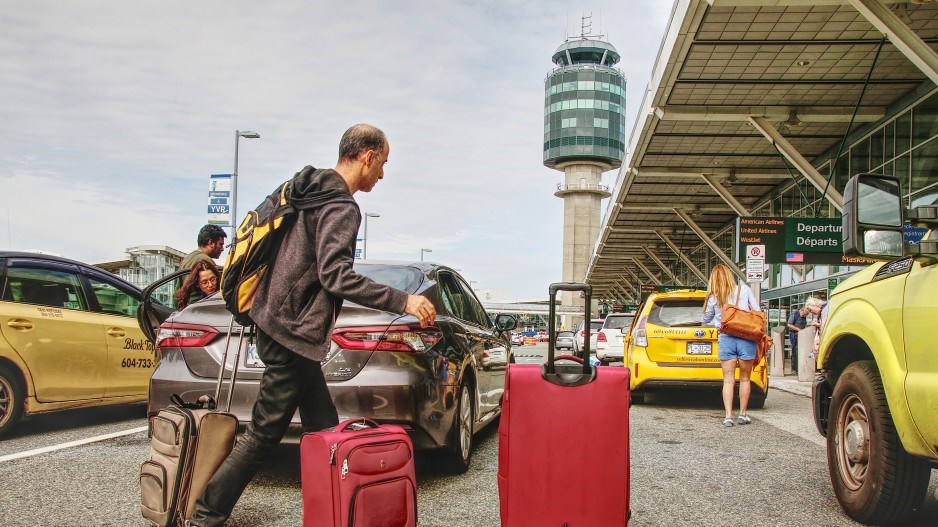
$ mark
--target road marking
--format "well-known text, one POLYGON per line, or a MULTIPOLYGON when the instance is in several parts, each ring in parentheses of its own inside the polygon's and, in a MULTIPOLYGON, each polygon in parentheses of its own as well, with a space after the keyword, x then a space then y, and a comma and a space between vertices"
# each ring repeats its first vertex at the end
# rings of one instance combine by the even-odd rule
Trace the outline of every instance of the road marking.
POLYGON ((0 463, 56 451, 106 440, 147 431, 149 426, 144 426, 122 431, 64 443, 36 449, 0 456, 0 463))

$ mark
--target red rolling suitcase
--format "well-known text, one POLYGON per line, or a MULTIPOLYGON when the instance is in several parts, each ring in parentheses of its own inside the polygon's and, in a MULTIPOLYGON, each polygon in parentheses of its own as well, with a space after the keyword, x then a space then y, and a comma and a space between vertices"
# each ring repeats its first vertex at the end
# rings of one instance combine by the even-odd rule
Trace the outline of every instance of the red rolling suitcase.
MULTIPOLYGON (((589 361, 589 337, 585 337, 582 364, 554 364, 555 327, 550 323, 547 361, 544 365, 508 364, 499 431, 498 479, 501 527, 620 527, 626 525, 629 517, 629 372, 627 368, 614 366, 590 366, 589 361), (586 500, 582 496, 591 496, 596 499, 586 500)), ((591 294, 591 285, 577 283, 557 283, 550 286, 549 321, 555 321, 555 299, 557 291, 582 291, 586 297, 585 327, 589 327, 591 294)))
POLYGON ((366 419, 350 419, 341 423, 332 430, 304 434, 300 444, 303 516, 303 527, 415 527, 417 519, 416 484, 412 442, 402 427, 394 425, 381 425, 366 419))

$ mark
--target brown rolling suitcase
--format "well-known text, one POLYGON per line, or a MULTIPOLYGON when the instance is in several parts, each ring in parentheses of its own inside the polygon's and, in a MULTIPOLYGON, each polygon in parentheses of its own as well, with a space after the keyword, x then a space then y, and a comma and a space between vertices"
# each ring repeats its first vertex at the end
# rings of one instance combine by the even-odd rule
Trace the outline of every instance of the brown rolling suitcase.
POLYGON ((161 410, 149 419, 150 455, 140 468, 141 511, 143 516, 154 525, 165 527, 182 527, 194 511, 195 503, 210 479, 230 453, 235 443, 238 424, 238 418, 229 412, 246 328, 242 328, 233 363, 226 412, 216 411, 216 403, 219 399, 234 326, 232 317, 217 383, 214 399, 204 396, 194 403, 186 403, 177 395, 172 396, 172 405, 161 410))

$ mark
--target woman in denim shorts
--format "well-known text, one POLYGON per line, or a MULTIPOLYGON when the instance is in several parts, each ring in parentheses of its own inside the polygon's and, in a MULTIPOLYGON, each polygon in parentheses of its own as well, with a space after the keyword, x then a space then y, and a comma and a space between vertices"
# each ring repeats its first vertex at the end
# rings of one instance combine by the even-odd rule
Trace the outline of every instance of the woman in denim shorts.
MULTIPOLYGON (((750 376, 753 368, 753 362, 756 356, 756 343, 720 332, 718 338, 718 357, 721 362, 723 377, 722 395, 725 409, 725 417, 722 424, 727 427, 751 423, 751 418, 746 414, 751 390, 750 376), (740 371, 739 376, 740 386, 739 390, 740 412, 736 419, 733 419, 732 410, 735 380, 735 371, 738 365, 740 371)), ((705 325, 712 321, 717 330, 721 330, 721 312, 724 305, 733 304, 745 311, 761 311, 752 291, 747 284, 737 284, 732 272, 724 264, 717 264, 713 269, 710 276, 702 321, 705 325)))

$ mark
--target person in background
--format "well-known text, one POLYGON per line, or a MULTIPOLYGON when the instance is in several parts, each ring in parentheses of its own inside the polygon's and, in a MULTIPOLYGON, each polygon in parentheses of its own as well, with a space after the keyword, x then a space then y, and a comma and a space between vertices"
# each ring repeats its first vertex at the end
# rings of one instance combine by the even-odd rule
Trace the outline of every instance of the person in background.
POLYGON ((809 324, 815 328, 815 338, 811 357, 816 358, 820 342, 820 335, 824 319, 826 316, 828 302, 815 297, 810 297, 805 305, 805 310, 810 314, 814 315, 814 320, 809 324))
POLYGON ((198 261, 192 268, 189 274, 181 286, 174 292, 174 298, 177 310, 182 310, 190 304, 217 293, 221 277, 221 273, 212 261, 198 261))
POLYGON ((788 319, 787 324, 789 331, 789 338, 791 350, 791 368, 796 375, 798 371, 798 358, 797 353, 798 339, 797 334, 806 327, 807 319, 807 311, 804 306, 799 309, 793 309, 788 319))
POLYGON ((217 225, 211 224, 205 224, 199 231, 197 238, 198 249, 193 251, 184 257, 179 266, 179 270, 191 269, 198 261, 206 261, 215 264, 214 260, 218 258, 224 250, 225 242, 227 235, 223 229, 217 225))
POLYGON ((750 287, 744 283, 736 284, 736 280, 728 267, 722 264, 716 264, 710 275, 702 320, 704 324, 712 322, 719 332, 718 341, 718 357, 721 363, 723 375, 723 385, 722 394, 725 411, 725 417, 722 423, 725 427, 731 427, 737 424, 743 425, 751 423, 751 418, 747 415, 747 411, 751 388, 750 378, 757 349, 757 343, 723 333, 721 329, 722 309, 724 305, 733 304, 743 311, 762 311, 750 287), (735 421, 732 415, 735 381, 735 373, 739 367, 739 388, 740 410, 735 421))

